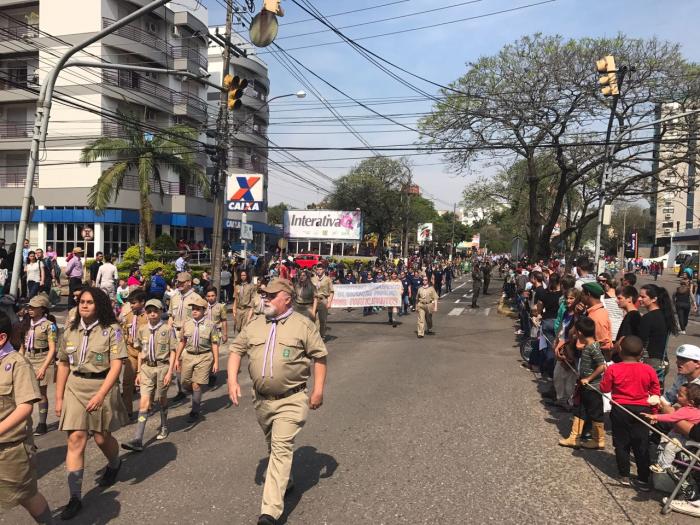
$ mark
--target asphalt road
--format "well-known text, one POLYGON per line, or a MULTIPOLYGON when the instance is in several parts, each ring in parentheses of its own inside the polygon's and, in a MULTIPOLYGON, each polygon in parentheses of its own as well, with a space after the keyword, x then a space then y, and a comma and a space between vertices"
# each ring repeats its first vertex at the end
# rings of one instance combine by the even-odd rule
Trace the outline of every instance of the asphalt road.
MULTIPOLYGON (((569 415, 548 410, 537 390, 546 387, 520 365, 511 320, 497 313, 498 294, 480 298, 481 310, 468 309, 470 282, 458 281, 461 287, 442 299, 435 321, 435 335, 416 339, 414 313, 404 318, 396 329, 387 324, 385 311, 364 318, 361 311, 332 310, 328 384, 323 408, 313 413, 298 438, 293 470, 297 488, 287 498, 283 522, 297 525, 343 524, 582 523, 692 523, 694 519, 677 515, 660 516, 661 493, 639 494, 614 482, 615 464, 610 440, 606 451, 574 451, 556 446, 558 438, 569 430, 569 415)), ((73 523, 131 523, 254 524, 259 512, 266 448, 248 396, 239 408, 229 408, 224 385, 204 395, 205 419, 191 429, 185 423, 188 405, 170 409, 172 435, 164 442, 152 442, 142 454, 126 454, 118 484, 104 491, 93 483, 105 462, 94 442, 88 445, 84 491, 84 510, 73 523)), ((40 487, 55 510, 67 502, 67 490, 64 467, 65 437, 54 431, 37 439, 40 487)), ((32 523, 22 509, 0 515, 0 524, 32 523)), ((146 438, 156 436, 158 416, 149 419, 146 438)), ((132 437, 132 425, 116 433, 120 443, 132 437)), ((692 324, 686 340, 697 340, 700 330, 692 324)), ((242 386, 250 388, 246 370, 241 372, 242 386)))

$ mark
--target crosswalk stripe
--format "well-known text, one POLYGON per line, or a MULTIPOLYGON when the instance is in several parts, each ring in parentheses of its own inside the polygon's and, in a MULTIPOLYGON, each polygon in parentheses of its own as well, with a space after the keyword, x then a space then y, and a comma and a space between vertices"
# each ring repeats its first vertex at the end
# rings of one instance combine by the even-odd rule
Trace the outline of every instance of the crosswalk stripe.
POLYGON ((450 316, 456 316, 461 315, 464 310, 464 308, 454 308, 447 314, 450 316))

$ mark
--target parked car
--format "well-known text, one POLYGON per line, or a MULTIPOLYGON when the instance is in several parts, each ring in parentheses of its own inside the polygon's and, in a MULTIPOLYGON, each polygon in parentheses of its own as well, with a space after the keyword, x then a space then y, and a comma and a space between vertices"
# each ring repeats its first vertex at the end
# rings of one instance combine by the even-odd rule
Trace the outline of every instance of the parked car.
POLYGON ((300 268, 305 269, 313 269, 316 265, 320 263, 325 264, 325 261, 323 257, 317 254, 297 254, 294 259, 294 261, 300 268))

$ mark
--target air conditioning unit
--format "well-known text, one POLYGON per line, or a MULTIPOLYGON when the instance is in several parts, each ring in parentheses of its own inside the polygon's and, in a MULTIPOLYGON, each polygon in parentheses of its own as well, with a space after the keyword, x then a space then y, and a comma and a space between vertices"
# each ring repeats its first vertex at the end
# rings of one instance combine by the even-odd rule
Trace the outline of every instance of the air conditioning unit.
POLYGON ((147 31, 151 33, 155 34, 159 31, 155 22, 147 22, 146 25, 147 31))

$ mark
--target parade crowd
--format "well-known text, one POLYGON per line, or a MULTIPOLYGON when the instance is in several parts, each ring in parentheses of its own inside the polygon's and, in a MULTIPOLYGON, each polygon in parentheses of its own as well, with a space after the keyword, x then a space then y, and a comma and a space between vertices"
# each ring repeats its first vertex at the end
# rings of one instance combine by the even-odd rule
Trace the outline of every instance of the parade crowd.
MULTIPOLYGON (((667 381, 669 369, 668 350, 673 344, 673 336, 684 334, 690 314, 698 312, 692 270, 679 276, 678 286, 671 294, 662 286, 653 282, 639 286, 635 270, 613 276, 610 272, 595 274, 590 260, 582 256, 568 272, 561 260, 512 263, 502 260, 500 270, 504 275, 504 297, 512 302, 518 314, 519 327, 515 334, 520 338, 525 367, 540 375, 549 390, 543 393, 551 409, 569 412, 573 415, 569 435, 559 441, 559 446, 601 451, 606 445, 605 422, 610 422, 619 483, 647 493, 653 486, 652 474, 660 477, 667 475, 676 483, 684 469, 680 445, 700 440, 700 347, 684 343, 675 349, 677 376, 674 382, 667 381), (636 477, 631 477, 630 454, 636 463, 636 477), (671 439, 662 438, 648 427, 645 421, 671 439), (603 393, 608 394, 613 401, 604 400, 603 393)), ((700 494, 692 476, 669 507, 675 511, 700 517, 700 494)), ((662 271, 657 265, 647 271, 655 277, 662 271)))

